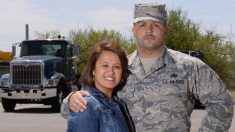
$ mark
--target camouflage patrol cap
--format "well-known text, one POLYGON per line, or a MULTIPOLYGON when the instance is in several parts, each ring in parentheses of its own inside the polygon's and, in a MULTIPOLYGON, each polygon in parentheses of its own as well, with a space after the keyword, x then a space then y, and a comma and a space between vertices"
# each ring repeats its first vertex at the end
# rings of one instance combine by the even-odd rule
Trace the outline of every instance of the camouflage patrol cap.
POLYGON ((154 3, 150 3, 152 4, 137 4, 135 5, 134 14, 134 23, 145 20, 150 20, 157 21, 161 23, 166 23, 167 21, 167 12, 165 8, 165 5, 154 3))

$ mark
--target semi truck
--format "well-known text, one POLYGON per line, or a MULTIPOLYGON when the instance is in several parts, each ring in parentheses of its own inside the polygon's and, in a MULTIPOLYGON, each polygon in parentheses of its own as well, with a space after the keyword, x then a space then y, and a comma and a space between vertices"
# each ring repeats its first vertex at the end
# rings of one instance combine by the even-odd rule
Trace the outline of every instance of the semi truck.
MULTIPOLYGON (((77 88, 76 82, 77 82, 77 66, 79 51, 79 45, 72 42, 64 39, 59 38, 57 39, 33 40, 25 40, 17 44, 20 48, 20 55, 14 58, 10 63, 10 69, 9 73, 3 74, 0 78, 0 94, 2 102, 3 107, 6 112, 14 111, 16 104, 21 103, 41 103, 47 105, 51 105, 52 110, 59 112, 60 108, 63 98, 67 96, 72 90, 72 89, 77 88)), ((13 55, 15 52, 13 49, 13 55)), ((15 49, 15 47, 12 48, 15 49)))

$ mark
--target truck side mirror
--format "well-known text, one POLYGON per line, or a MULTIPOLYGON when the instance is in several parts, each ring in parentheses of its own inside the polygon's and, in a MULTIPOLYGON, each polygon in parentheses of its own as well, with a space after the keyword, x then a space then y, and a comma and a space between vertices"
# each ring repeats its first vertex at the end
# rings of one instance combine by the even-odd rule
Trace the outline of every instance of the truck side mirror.
POLYGON ((12 45, 12 55, 11 53, 12 58, 16 57, 17 55, 17 47, 21 46, 20 45, 20 43, 15 43, 13 44, 12 45))
POLYGON ((80 46, 77 44, 76 43, 73 47, 73 56, 78 56, 80 51, 80 46))
POLYGON ((13 59, 16 55, 16 46, 14 44, 12 47, 12 54, 11 55, 13 59))

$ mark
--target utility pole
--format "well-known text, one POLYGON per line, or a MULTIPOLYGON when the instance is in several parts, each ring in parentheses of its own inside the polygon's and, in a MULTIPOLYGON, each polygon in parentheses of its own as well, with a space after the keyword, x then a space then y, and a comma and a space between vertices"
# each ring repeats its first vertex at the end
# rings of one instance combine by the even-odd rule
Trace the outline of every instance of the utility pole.
POLYGON ((227 41, 232 42, 233 42, 235 36, 234 35, 232 31, 232 25, 230 25, 230 30, 228 38, 229 37, 228 39, 230 39, 227 41))

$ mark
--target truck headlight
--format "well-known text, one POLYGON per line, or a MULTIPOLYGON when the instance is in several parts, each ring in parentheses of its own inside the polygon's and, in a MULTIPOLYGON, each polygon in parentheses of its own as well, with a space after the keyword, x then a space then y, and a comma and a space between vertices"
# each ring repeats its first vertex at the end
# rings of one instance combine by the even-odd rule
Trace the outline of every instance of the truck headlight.
POLYGON ((57 79, 49 79, 48 81, 48 85, 51 86, 57 86, 59 82, 59 80, 57 79))
POLYGON ((9 81, 8 74, 4 74, 6 75, 1 76, 0 81, 0 86, 4 86, 5 87, 9 85, 9 81))
POLYGON ((8 84, 9 83, 5 80, 0 80, 0 86, 4 86, 8 84))

